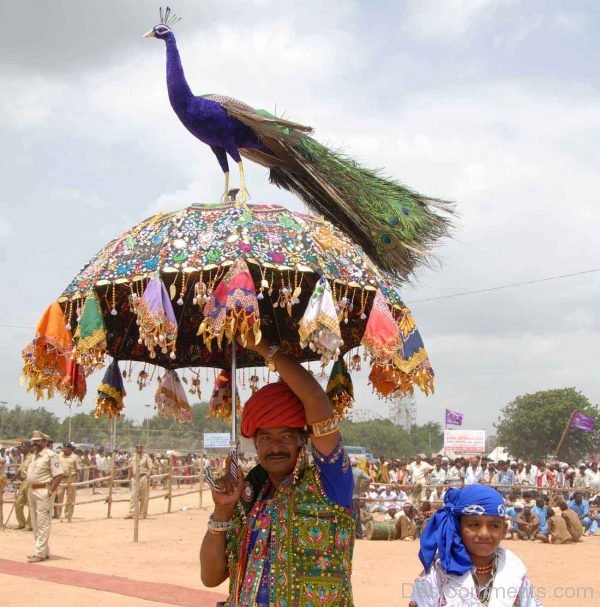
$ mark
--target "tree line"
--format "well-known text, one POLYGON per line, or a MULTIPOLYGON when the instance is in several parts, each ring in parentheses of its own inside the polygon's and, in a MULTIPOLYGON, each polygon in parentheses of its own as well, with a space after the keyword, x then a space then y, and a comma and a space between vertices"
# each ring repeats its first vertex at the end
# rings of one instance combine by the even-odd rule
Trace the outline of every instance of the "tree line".
MULTIPOLYGON (((116 420, 116 447, 130 449, 139 441, 153 449, 197 450, 203 447, 203 433, 208 432, 229 432, 229 422, 208 415, 209 403, 202 402, 192 405, 192 422, 178 425, 172 418, 166 419, 158 415, 149 418, 147 422, 137 422, 124 416, 116 420)), ((387 420, 376 420, 356 423, 346 420, 341 425, 345 444, 363 446, 376 457, 397 458, 406 457, 419 452, 429 453, 439 450, 443 443, 443 432, 439 424, 431 422, 422 426, 416 425, 409 432, 387 420)), ((10 408, 0 406, 0 439, 28 439, 34 429, 40 430, 53 438, 56 443, 67 442, 69 434, 69 418, 60 420, 55 414, 42 407, 31 409, 18 406, 10 408)), ((77 413, 71 417, 71 442, 105 446, 111 445, 112 421, 104 416, 97 420, 92 413, 77 413)))
MULTIPOLYGON (((573 411, 577 411, 595 420, 594 431, 588 432, 575 428, 568 428, 558 457, 563 461, 575 461, 600 451, 600 410, 575 388, 561 388, 518 396, 503 408, 495 425, 498 433, 498 444, 506 448, 513 457, 547 459, 552 456, 573 411)), ((117 420, 116 447, 130 449, 139 441, 155 450, 162 449, 193 450, 202 449, 203 432, 228 432, 229 422, 208 416, 209 403, 202 402, 192 405, 192 422, 178 425, 172 418, 165 419, 156 414, 146 422, 137 422, 124 416, 117 420)), ((419 453, 431 454, 439 451, 443 445, 443 429, 439 423, 431 422, 421 425, 414 425, 409 432, 386 419, 361 422, 342 421, 341 428, 345 444, 365 447, 367 451, 377 457, 392 459, 409 457, 419 453)), ((53 413, 41 407, 35 409, 0 406, 0 439, 29 438, 34 428, 47 433, 58 443, 68 440, 69 418, 61 420, 53 413)), ((73 442, 107 446, 111 444, 112 421, 104 417, 96 419, 92 413, 78 413, 71 417, 71 438, 73 442)))

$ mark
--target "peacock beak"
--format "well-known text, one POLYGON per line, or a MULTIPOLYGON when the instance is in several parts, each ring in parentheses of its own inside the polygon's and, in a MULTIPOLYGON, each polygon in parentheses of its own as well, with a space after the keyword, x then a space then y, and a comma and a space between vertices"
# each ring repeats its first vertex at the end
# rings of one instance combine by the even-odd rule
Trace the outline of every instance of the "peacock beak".
POLYGON ((143 38, 146 38, 155 37, 155 34, 153 30, 151 30, 147 32, 143 35, 143 38))

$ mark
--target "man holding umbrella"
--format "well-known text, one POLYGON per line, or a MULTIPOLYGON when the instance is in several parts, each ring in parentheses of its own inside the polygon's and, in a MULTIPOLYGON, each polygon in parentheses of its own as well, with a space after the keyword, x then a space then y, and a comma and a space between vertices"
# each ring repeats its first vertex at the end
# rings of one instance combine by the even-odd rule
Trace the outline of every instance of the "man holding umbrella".
POLYGON ((33 454, 27 470, 28 494, 29 509, 35 540, 35 553, 27 558, 28 563, 37 563, 49 559, 49 540, 55 493, 64 476, 57 454, 47 448, 48 442, 48 435, 36 430, 33 434, 31 440, 33 447, 33 454))
POLYGON ((256 346, 251 338, 247 347, 261 355, 270 369, 279 373, 282 382, 269 384, 250 397, 243 410, 240 430, 245 437, 253 437, 260 463, 243 479, 240 473, 236 481, 230 472, 218 482, 221 491, 213 491, 214 508, 200 552, 201 576, 205 586, 215 587, 229 577, 229 605, 254 605, 258 607, 279 604, 295 607, 316 600, 341 607, 353 606, 351 583, 351 561, 354 542, 354 523, 351 510, 353 481, 350 463, 343 448, 337 422, 327 396, 313 376, 294 359, 263 339, 256 346), (306 442, 310 435, 314 464, 309 466, 306 451, 306 442))

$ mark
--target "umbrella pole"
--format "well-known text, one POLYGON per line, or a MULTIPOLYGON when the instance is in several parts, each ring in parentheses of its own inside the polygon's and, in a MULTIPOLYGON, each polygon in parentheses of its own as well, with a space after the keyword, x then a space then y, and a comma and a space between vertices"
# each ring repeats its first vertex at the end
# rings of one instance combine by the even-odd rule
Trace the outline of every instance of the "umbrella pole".
MULTIPOLYGON (((230 452, 230 471, 233 478, 237 481, 239 464, 237 446, 237 417, 236 386, 236 343, 234 338, 232 345, 232 357, 231 374, 232 402, 230 452)), ((216 483, 211 469, 208 463, 205 463, 204 477, 211 489, 217 492, 222 492, 222 489, 216 483)))
POLYGON ((238 461, 237 426, 237 406, 236 397, 237 393, 236 386, 236 373, 237 369, 236 350, 236 340, 233 338, 232 345, 231 381, 232 397, 231 430, 230 453, 231 460, 230 465, 230 470, 233 477, 237 482, 238 474, 238 461))

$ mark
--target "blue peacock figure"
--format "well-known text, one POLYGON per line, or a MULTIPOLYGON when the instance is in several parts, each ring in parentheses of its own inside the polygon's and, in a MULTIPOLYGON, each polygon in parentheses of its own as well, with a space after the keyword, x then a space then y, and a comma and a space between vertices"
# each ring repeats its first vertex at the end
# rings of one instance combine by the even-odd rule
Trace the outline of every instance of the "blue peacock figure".
POLYGON ((350 236, 381 269, 399 278, 406 279, 418 263, 427 263, 432 244, 449 233, 452 204, 443 200, 423 196, 393 180, 382 176, 379 171, 362 167, 354 160, 321 144, 308 135, 313 128, 275 116, 264 110, 257 110, 239 100, 219 95, 194 95, 186 79, 172 26, 180 19, 168 8, 160 11, 160 23, 143 36, 163 40, 166 45, 166 75, 169 100, 175 113, 186 128, 213 151, 225 176, 225 196, 229 188, 229 171, 228 156, 238 164, 242 202, 246 202, 247 194, 242 157, 258 163, 268 168, 271 183, 294 193, 310 208, 323 216, 350 236))

